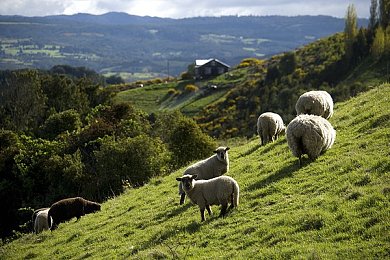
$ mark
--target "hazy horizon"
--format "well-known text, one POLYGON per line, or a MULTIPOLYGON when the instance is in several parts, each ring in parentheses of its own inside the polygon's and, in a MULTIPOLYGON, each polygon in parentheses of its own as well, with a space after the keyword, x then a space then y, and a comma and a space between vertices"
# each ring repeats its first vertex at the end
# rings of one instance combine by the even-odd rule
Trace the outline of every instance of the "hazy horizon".
POLYGON ((149 1, 139 0, 69 0, 65 1, 59 0, 2 0, 0 3, 0 15, 44 16, 53 15, 71 15, 79 13, 85 13, 97 15, 104 14, 110 12, 123 12, 130 15, 147 16, 167 18, 177 18, 225 16, 234 15, 242 16, 251 15, 261 16, 276 15, 288 16, 311 15, 323 15, 341 18, 345 17, 346 10, 349 4, 354 4, 359 18, 369 18, 369 13, 370 1, 366 0, 356 0, 352 1, 336 0, 317 0, 313 1, 299 0, 295 1, 279 0, 270 1, 262 0, 227 0, 221 3, 212 2, 207 0, 151 0, 149 1))

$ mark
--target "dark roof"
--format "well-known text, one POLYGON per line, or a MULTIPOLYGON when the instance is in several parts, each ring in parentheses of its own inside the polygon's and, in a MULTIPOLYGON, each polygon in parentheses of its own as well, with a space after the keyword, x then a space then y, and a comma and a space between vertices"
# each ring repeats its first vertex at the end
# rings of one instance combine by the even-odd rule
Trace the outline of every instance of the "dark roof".
POLYGON ((230 68, 230 66, 223 62, 217 59, 213 58, 213 59, 202 60, 198 59, 200 60, 195 60, 195 67, 200 67, 212 61, 215 61, 229 68, 230 68))

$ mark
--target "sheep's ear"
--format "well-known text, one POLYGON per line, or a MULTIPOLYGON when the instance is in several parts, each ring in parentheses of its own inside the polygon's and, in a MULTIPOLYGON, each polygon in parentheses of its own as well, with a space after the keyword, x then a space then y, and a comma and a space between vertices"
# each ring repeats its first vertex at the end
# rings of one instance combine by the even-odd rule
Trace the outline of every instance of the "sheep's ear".
POLYGON ((219 151, 215 150, 214 149, 213 153, 217 153, 219 151))
POLYGON ((226 147, 225 151, 231 150, 230 149, 230 147, 226 147))
POLYGON ((175 179, 178 181, 181 181, 183 179, 179 177, 175 179))
POLYGON ((191 179, 193 180, 197 178, 199 176, 197 175, 192 175, 191 179))

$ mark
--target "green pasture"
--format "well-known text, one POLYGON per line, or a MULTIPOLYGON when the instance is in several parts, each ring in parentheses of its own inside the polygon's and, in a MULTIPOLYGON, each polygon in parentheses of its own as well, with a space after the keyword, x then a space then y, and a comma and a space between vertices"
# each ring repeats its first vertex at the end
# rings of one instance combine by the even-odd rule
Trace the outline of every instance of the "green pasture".
MULTIPOLYGON (((201 222, 198 208, 187 201, 184 205, 179 205, 176 177, 181 176, 184 168, 165 176, 154 179, 148 184, 136 189, 128 189, 124 194, 110 199, 102 204, 102 211, 60 225, 58 230, 44 232, 38 235, 28 234, 0 247, 0 259, 388 259, 390 251, 390 146, 390 84, 383 84, 342 103, 336 103, 334 114, 330 121, 338 133, 333 147, 314 161, 305 158, 302 168, 298 166, 298 161, 289 150, 285 136, 275 142, 260 147, 258 136, 247 141, 221 140, 221 144, 231 146, 229 175, 236 179, 240 186, 240 206, 224 218, 218 218, 219 208, 213 205, 214 216, 206 216, 207 221, 201 222)), ((152 92, 163 94, 169 86, 163 85, 152 92)))

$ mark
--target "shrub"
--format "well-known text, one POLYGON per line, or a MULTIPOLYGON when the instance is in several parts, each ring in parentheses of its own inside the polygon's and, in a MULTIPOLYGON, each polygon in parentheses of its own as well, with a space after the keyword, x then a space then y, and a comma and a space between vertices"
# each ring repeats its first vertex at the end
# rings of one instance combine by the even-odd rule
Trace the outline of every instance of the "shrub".
POLYGON ((184 116, 178 111, 171 112, 159 115, 153 127, 153 135, 159 136, 162 141, 168 145, 169 148, 172 153, 172 166, 175 168, 188 164, 189 162, 207 157, 216 147, 216 142, 209 136, 201 131, 200 127, 195 122, 195 121, 184 116))
POLYGON ((189 84, 185 86, 185 91, 188 92, 194 92, 198 91, 199 88, 196 86, 192 84, 189 84))
POLYGON ((170 134, 168 143, 171 150, 173 154, 173 164, 178 167, 183 166, 194 160, 202 159, 208 156, 210 156, 211 152, 215 149, 216 145, 215 141, 210 137, 201 131, 198 125, 192 120, 188 119, 189 120, 183 120, 177 124, 177 125, 170 134))
POLYGON ((148 181, 151 177, 162 175, 166 173, 169 159, 169 153, 166 147, 159 138, 153 138, 145 135, 141 135, 134 138, 125 138, 117 140, 111 137, 106 137, 100 140, 101 143, 100 150, 94 152, 97 168, 97 176, 94 176, 91 180, 98 190, 98 194, 105 195, 122 192, 122 185, 123 181, 128 181, 133 186, 138 186, 143 184, 148 181))
POLYGON ((71 132, 76 130, 80 128, 82 124, 81 122, 79 113, 75 110, 71 109, 62 112, 51 115, 43 124, 40 129, 40 133, 43 138, 52 139, 58 136, 58 135, 67 131, 71 132))

